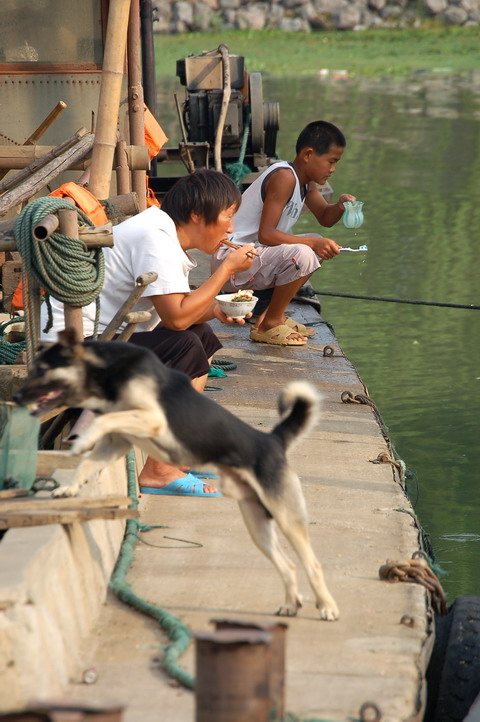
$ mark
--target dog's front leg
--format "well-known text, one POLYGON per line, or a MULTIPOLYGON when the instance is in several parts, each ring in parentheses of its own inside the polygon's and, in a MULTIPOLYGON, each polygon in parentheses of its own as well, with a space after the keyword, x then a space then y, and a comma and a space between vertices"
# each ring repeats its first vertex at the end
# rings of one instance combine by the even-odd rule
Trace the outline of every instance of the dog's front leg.
POLYGON ((131 448, 130 442, 119 435, 113 435, 105 437, 95 446, 87 457, 82 460, 76 470, 71 485, 63 485, 54 490, 52 496, 57 497, 71 497, 77 495, 81 487, 85 484, 95 471, 99 470, 113 461, 127 454, 131 448))
POLYGON ((159 436, 164 432, 167 427, 166 418, 162 413, 136 409, 125 411, 108 413, 97 417, 84 433, 76 439, 72 447, 72 453, 81 454, 92 449, 103 436, 114 433, 147 438, 159 436))

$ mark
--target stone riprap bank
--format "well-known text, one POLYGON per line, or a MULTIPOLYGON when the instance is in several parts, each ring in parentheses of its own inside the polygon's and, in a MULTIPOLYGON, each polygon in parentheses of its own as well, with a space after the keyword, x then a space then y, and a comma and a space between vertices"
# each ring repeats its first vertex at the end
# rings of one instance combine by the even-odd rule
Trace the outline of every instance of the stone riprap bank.
POLYGON ((383 28, 420 26, 423 19, 436 17, 446 25, 457 25, 464 26, 480 24, 480 0, 280 0, 268 2, 253 2, 249 0, 154 0, 153 4, 155 13, 154 32, 165 34, 213 30, 247 29, 258 30, 274 28, 286 31, 306 31, 323 29, 356 30, 367 28, 383 28))

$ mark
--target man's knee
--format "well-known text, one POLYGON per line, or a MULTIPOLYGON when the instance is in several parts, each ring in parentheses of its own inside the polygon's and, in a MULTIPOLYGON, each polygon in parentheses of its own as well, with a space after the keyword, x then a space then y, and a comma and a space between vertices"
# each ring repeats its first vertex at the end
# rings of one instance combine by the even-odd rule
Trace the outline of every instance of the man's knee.
POLYGON ((304 276, 312 273, 317 270, 320 264, 320 261, 316 253, 308 246, 304 244, 296 244, 291 247, 292 252, 292 256, 295 260, 297 266, 304 276))

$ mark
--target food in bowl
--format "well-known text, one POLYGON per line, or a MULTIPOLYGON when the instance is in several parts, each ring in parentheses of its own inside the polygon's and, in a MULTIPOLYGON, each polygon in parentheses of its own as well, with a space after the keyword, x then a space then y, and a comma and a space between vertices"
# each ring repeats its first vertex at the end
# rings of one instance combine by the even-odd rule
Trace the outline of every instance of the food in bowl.
POLYGON ((243 290, 241 290, 231 298, 231 302, 239 302, 248 301, 252 300, 253 296, 253 291, 243 290))
POLYGON ((258 300, 258 298, 251 294, 254 293, 250 291, 248 292, 239 292, 232 294, 223 294, 216 297, 221 309, 226 315, 231 317, 236 320, 244 318, 249 313, 253 310, 258 300))

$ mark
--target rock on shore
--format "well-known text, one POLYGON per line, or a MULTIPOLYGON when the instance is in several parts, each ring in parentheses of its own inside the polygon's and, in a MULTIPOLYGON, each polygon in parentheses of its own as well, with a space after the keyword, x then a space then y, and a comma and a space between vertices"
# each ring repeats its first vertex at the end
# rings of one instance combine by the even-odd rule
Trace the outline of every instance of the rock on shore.
POLYGON ((273 28, 289 32, 325 29, 354 30, 369 28, 396 28, 420 26, 423 19, 436 17, 446 25, 480 25, 480 0, 271 0, 267 3, 248 0, 154 0, 154 32, 162 34, 173 34, 194 31, 221 30, 260 30, 273 28))

